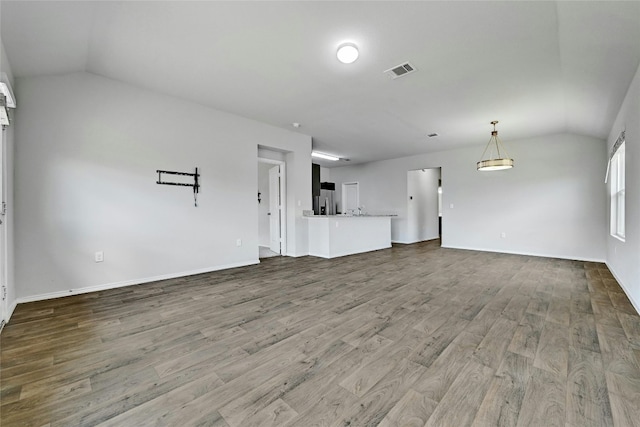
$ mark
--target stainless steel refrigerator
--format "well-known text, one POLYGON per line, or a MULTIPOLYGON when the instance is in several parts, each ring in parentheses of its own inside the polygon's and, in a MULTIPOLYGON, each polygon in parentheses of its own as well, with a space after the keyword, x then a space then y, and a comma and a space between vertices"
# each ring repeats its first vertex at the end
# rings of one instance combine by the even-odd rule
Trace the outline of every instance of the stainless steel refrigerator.
POLYGON ((336 215, 335 188, 335 183, 326 182, 322 182, 320 185, 320 195, 315 197, 314 198, 314 213, 317 215, 336 215))

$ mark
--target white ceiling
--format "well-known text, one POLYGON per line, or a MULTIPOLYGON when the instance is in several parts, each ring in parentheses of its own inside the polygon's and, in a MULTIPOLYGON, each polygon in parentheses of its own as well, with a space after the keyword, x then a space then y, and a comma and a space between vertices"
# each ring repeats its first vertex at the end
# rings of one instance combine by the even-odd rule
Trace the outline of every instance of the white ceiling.
POLYGON ((487 143, 492 120, 501 120, 498 129, 504 141, 566 131, 605 139, 640 60, 640 1, 627 2, 505 2, 501 1, 443 2, 358 1, 278 2, 195 2, 173 1, 151 2, 31 2, 2 0, 0 7, 0 33, 15 77, 86 71, 189 100, 312 136, 314 149, 353 159, 351 164, 487 143), (351 65, 339 64, 335 56, 337 46, 346 40, 357 43, 361 57, 351 65), (409 60, 419 71, 393 81, 382 72, 409 60), (428 138, 430 132, 438 132, 440 137, 428 138), (290 126, 294 122, 302 123, 298 130, 290 126))

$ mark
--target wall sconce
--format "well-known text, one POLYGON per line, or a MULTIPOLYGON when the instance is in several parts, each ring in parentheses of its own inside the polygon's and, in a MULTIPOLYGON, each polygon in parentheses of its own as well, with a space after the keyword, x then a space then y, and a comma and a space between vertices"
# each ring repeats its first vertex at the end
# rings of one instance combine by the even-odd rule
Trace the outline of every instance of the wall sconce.
POLYGON ((261 202, 261 192, 258 192, 258 200, 257 198, 259 205, 261 202))

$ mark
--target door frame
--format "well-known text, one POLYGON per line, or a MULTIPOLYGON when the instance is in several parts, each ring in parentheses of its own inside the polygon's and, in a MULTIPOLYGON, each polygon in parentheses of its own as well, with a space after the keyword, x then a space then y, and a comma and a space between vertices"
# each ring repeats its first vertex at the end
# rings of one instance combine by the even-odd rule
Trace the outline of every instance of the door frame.
POLYGON ((1 138, 0 155, 0 248, 0 330, 9 321, 8 288, 8 234, 6 209, 7 185, 8 178, 7 173, 6 130, 3 125, 1 138))
POLYGON ((258 163, 265 163, 280 166, 280 184, 279 188, 280 196, 280 229, 281 249, 280 254, 283 255, 287 254, 287 238, 286 215, 286 162, 282 161, 259 157, 258 158, 258 163))
POLYGON ((356 185, 356 200, 357 198, 356 205, 358 207, 360 207, 360 199, 359 182, 355 181, 351 181, 353 182, 346 182, 342 183, 341 188, 341 200, 342 204, 341 209, 343 214, 346 214, 346 202, 347 198, 346 193, 346 186, 349 185, 356 185))
MULTIPOLYGON (((407 225, 406 232, 408 237, 411 221, 411 213, 412 195, 409 191, 409 177, 411 172, 430 170, 439 170, 439 183, 437 193, 437 204, 439 209, 438 216, 438 237, 440 240, 440 246, 442 246, 442 240, 444 231, 443 222, 443 214, 444 210, 442 204, 442 166, 436 166, 434 167, 425 167, 407 170, 407 175, 406 198, 407 203, 406 208, 407 209, 406 213, 407 225)), ((406 239, 410 243, 416 243, 416 242, 406 239)))
POLYGON ((282 240, 280 231, 282 226, 280 213, 282 208, 281 201, 280 182, 282 177, 280 165, 274 165, 264 164, 269 167, 268 172, 268 183, 269 191, 268 195, 269 213, 269 249, 279 255, 282 255, 282 240), (276 236, 272 235, 276 232, 276 236))

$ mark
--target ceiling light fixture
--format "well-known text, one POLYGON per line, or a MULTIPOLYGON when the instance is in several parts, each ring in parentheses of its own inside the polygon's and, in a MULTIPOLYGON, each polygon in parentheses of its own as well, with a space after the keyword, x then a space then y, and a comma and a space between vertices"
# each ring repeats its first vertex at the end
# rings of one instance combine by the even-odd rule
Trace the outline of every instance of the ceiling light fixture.
POLYGON ((339 157, 327 154, 314 151, 312 153, 312 157, 318 158, 331 161, 337 161, 341 159, 339 157))
POLYGON ((2 126, 2 130, 4 130, 6 126, 10 126, 10 121, 8 112, 7 107, 7 100, 5 95, 1 93, 0 94, 0 125, 2 126))
POLYGON ((16 101, 11 86, 10 86, 8 77, 6 73, 2 72, 0 75, 0 93, 4 94, 6 98, 6 106, 9 108, 16 108, 16 101))
POLYGON ((343 63, 348 64, 352 63, 358 59, 359 53, 357 46, 353 43, 342 43, 338 48, 337 53, 337 57, 339 61, 343 63))
POLYGON ((3 130, 10 125, 10 119, 8 109, 11 108, 16 108, 16 101, 7 76, 6 73, 0 73, 0 124, 3 130))
POLYGON ((494 171, 508 169, 512 168, 514 164, 514 159, 509 158, 505 148, 498 136, 498 132, 495 128, 495 126, 499 121, 492 121, 491 123, 495 129, 491 133, 491 137, 482 155, 481 161, 477 162, 477 171, 494 171), (496 157, 494 157, 494 146, 495 150, 496 157), (485 155, 488 151, 488 155, 486 158, 485 155))

